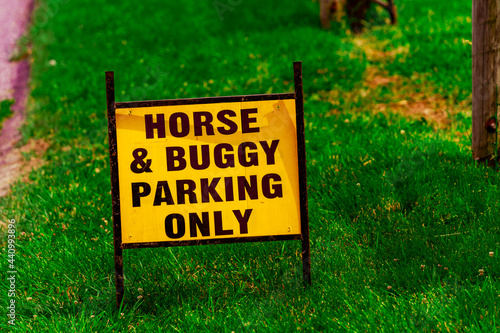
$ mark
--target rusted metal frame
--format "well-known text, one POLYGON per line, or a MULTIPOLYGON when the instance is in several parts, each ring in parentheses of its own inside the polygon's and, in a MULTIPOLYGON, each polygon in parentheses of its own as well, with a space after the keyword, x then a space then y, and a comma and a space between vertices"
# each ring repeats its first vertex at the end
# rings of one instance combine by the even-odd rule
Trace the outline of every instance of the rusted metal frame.
POLYGON ((251 237, 239 237, 229 238, 211 239, 199 240, 177 241, 150 242, 140 243, 122 243, 122 249, 150 248, 151 247, 168 247, 189 246, 204 245, 219 244, 240 243, 261 242, 276 241, 297 240, 301 240, 302 238, 300 234, 296 234, 292 235, 263 236, 251 237))
POLYGON ((118 170, 117 147, 116 124, 115 105, 114 72, 109 71, 105 73, 106 81, 107 114, 108 116, 108 133, 110 160, 111 180, 112 209, 113 221, 114 252, 115 268, 116 303, 118 309, 123 301, 124 293, 123 255, 121 230, 120 204, 119 191, 118 170))
POLYGON ((303 94, 302 69, 302 62, 294 62, 293 66, 294 70, 295 95, 296 107, 297 146, 299 177, 300 207, 301 228, 302 242, 302 252, 303 274, 304 283, 308 285, 312 285, 311 272, 310 243, 309 226, 307 185, 306 166, 305 134, 304 119, 303 94))
POLYGON ((378 5, 379 5, 389 12, 390 17, 391 21, 391 24, 396 24, 397 22, 397 16, 394 3, 394 0, 387 0, 387 2, 380 0, 369 0, 372 2, 378 5))
POLYGON ((122 102, 116 102, 116 109, 129 108, 151 107, 164 106, 182 105, 203 104, 219 103, 242 102, 253 101, 276 100, 295 99, 295 93, 280 93, 278 94, 245 95, 231 96, 212 97, 198 98, 180 99, 160 100, 144 101, 122 102))
POLYGON ((106 72, 106 88, 108 119, 108 131, 110 158, 113 211, 113 222, 115 265, 116 293, 116 300, 117 308, 122 304, 124 294, 123 259, 122 255, 123 249, 159 247, 170 247, 217 244, 238 243, 295 240, 302 240, 303 279, 305 283, 311 285, 310 251, 307 191, 304 127, 303 95, 301 62, 294 62, 295 93, 231 96, 200 98, 126 102, 115 102, 114 81, 114 72, 106 72), (299 178, 301 213, 301 234, 288 235, 230 238, 184 241, 136 243, 122 243, 120 207, 117 154, 116 121, 115 110, 121 108, 134 108, 179 105, 240 102, 270 100, 285 100, 294 98, 296 102, 296 112, 297 134, 299 178))

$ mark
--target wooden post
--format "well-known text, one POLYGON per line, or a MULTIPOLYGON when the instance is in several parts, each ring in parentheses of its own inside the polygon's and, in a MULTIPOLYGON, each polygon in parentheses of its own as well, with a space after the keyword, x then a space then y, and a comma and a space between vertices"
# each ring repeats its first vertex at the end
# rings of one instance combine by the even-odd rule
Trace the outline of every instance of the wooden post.
POLYGON ((498 145, 497 136, 498 119, 497 104, 497 89, 500 84, 500 18, 498 17, 500 8, 500 0, 473 0, 472 15, 472 77, 473 89, 472 112, 472 140, 473 158, 478 161, 487 163, 491 165, 495 164, 494 158, 497 154, 496 150, 498 145))

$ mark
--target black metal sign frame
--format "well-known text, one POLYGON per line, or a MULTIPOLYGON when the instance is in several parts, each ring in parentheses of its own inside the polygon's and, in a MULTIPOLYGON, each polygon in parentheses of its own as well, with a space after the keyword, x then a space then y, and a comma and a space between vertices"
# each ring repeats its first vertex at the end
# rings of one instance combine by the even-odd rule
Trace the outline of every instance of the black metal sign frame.
POLYGON ((305 141, 304 128, 303 89, 302 76, 302 62, 293 62, 295 93, 268 94, 182 99, 124 102, 115 102, 114 72, 106 71, 106 87, 109 147, 110 159, 112 207, 114 243, 116 298, 117 308, 121 305, 124 296, 123 249, 161 247, 188 246, 197 245, 254 242, 293 240, 301 240, 302 246, 303 279, 305 284, 311 285, 311 271, 307 190, 305 141), (252 101, 279 100, 294 99, 296 107, 296 120, 299 178, 300 204, 301 234, 295 235, 262 236, 256 237, 238 237, 230 238, 184 241, 171 241, 136 243, 122 243, 119 184, 116 126, 116 109, 179 105, 239 102, 252 101))

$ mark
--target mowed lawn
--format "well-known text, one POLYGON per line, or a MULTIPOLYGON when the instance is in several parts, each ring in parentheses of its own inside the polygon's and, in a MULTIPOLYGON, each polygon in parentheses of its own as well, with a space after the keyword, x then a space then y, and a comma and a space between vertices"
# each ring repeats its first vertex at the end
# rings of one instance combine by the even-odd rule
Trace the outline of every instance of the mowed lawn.
MULTIPOLYGON (((494 332, 500 329, 500 217, 498 171, 475 165, 471 150, 471 2, 397 1, 400 24, 394 27, 385 25, 386 13, 371 9, 367 30, 357 37, 347 32, 343 22, 335 23, 329 32, 319 29, 318 3, 310 0, 287 2, 256 0, 230 1, 168 1, 40 0, 26 44, 33 65, 27 124, 23 128, 23 144, 35 138, 51 144, 43 157, 45 164, 13 187, 10 195, 0 199, 0 221, 16 220, 16 327, 18 331, 78 332, 231 331, 416 332, 494 332), (122 309, 115 309, 113 245, 104 71, 115 70, 116 100, 121 101, 293 92, 292 61, 303 61, 308 184, 313 283, 311 288, 303 288, 299 241, 126 250, 124 254, 126 296, 122 309), (225 11, 213 4, 226 4, 225 11)), ((2 228, 1 305, 8 306, 7 232, 2 228)), ((0 328, 11 329, 5 316, 0 328)), ((27 160, 36 154, 25 153, 27 160)))

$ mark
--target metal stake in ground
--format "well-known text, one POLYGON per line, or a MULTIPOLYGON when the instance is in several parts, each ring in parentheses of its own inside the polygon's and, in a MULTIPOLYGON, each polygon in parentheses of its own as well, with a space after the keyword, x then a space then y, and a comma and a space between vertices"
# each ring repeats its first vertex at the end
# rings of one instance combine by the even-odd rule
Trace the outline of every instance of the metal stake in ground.
POLYGON ((118 309, 122 302, 124 294, 124 282, 122 248, 120 213, 119 187, 118 176, 118 166, 116 150, 117 141, 116 134, 115 96, 114 83, 114 72, 106 72, 106 92, 107 102, 108 124, 108 135, 110 151, 110 166, 111 172, 112 202, 113 224, 114 246, 115 272, 116 299, 117 307, 118 309))
POLYGON ((301 217, 302 252, 303 274, 304 283, 311 285, 311 265, 310 252, 309 229, 308 210, 307 189, 306 166, 305 138, 304 121, 303 94, 302 71, 302 62, 293 62, 294 72, 295 92, 296 110, 297 137, 298 147, 298 153, 299 173, 300 177, 299 181, 300 195, 301 217))

